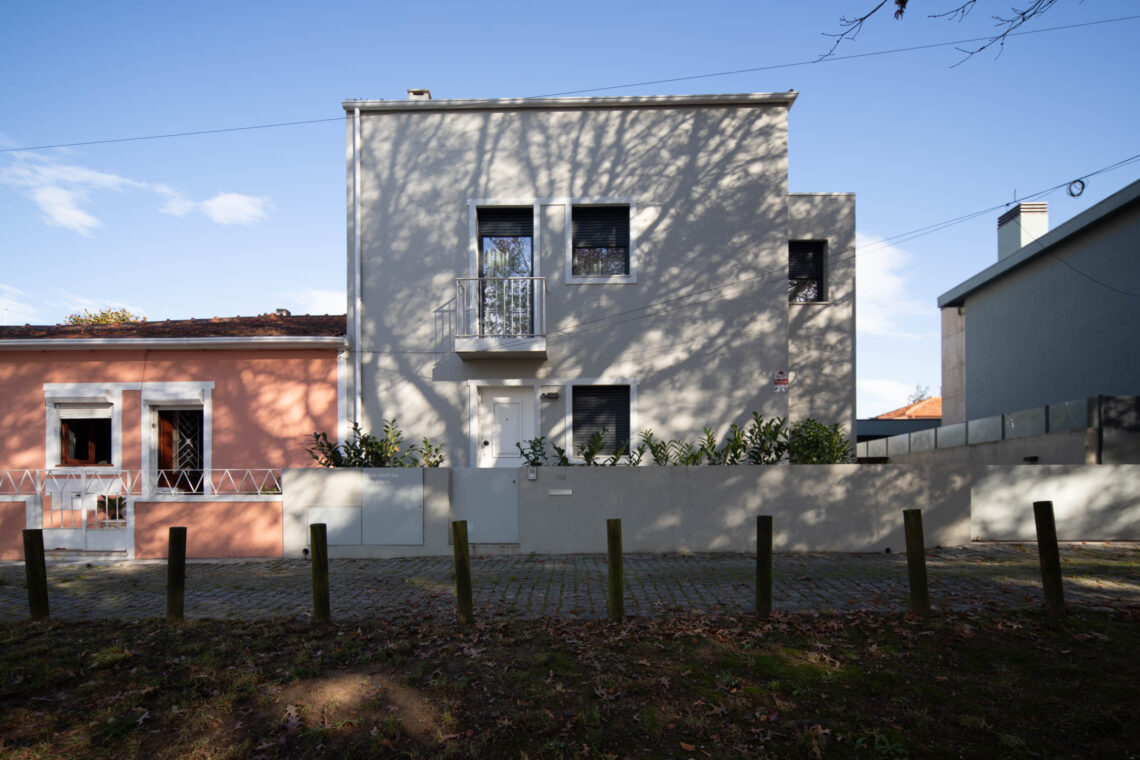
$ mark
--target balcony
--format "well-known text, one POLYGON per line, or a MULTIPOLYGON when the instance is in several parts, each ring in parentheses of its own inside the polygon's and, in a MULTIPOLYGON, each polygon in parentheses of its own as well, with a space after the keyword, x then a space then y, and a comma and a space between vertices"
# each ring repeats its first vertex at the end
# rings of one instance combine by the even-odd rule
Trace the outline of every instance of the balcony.
POLYGON ((547 359, 545 312, 546 286, 543 277, 504 277, 500 278, 461 278, 456 281, 457 319, 455 341, 455 352, 465 359, 500 358, 520 358, 547 359))

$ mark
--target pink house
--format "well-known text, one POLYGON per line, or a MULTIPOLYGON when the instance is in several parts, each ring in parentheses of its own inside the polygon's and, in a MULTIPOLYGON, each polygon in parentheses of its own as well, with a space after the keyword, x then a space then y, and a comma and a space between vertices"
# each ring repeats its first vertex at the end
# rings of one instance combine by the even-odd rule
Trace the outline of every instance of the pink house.
POLYGON ((43 527, 47 551, 107 552, 109 556, 149 558, 165 556, 168 526, 189 526, 189 557, 273 557, 282 555, 281 468, 313 466, 305 447, 314 430, 335 434, 344 414, 345 316, 294 316, 283 310, 271 315, 92 326, 40 326, 0 327, 0 559, 22 559, 22 528, 43 527))

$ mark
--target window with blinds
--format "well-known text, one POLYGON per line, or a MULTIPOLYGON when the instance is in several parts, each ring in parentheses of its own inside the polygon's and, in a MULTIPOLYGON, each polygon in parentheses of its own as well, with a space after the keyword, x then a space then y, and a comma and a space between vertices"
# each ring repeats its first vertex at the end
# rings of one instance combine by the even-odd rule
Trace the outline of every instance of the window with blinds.
POLYGON ((825 268, 826 240, 807 240, 805 241, 789 241, 789 285, 788 296, 789 302, 813 302, 822 301, 826 299, 824 274, 825 268))
POLYGON ((572 418, 573 444, 574 451, 586 444, 595 433, 600 433, 605 443, 602 454, 616 454, 623 446, 628 447, 630 435, 630 389, 628 385, 573 385, 572 418))
POLYGON ((575 276, 620 276, 630 274, 630 209, 628 205, 616 206, 573 206, 572 211, 572 252, 571 273, 575 276))
POLYGON ((66 466, 85 466, 110 465, 112 457, 112 410, 110 404, 77 404, 57 406, 60 423, 60 464, 66 466))
POLYGON ((529 207, 489 207, 478 209, 478 228, 480 259, 479 264, 479 278, 530 277, 533 273, 532 247, 534 231, 533 226, 533 209, 529 207))

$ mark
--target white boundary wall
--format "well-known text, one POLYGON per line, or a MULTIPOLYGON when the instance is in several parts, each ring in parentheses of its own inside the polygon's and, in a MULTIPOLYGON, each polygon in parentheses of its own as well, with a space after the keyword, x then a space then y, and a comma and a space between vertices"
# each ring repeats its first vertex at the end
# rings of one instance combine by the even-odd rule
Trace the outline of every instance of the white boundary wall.
MULTIPOLYGON (((450 555, 450 520, 467 519, 475 554, 511 552, 564 554, 605 552, 605 519, 622 518, 625 552, 754 552, 756 515, 773 515, 776 551, 905 552, 902 511, 911 508, 922 509, 926 547, 963 545, 973 540, 1035 540, 1032 501, 1053 500, 1060 540, 1140 540, 1140 465, 877 465, 822 465, 655 467, 541 467, 530 481, 527 470, 423 469, 422 539, 410 541, 404 513, 384 544, 329 545, 332 557, 376 557, 450 555), (503 495, 512 495, 518 483, 517 533, 502 533, 504 516, 516 514, 503 495)), ((285 557, 299 557, 308 543, 307 526, 314 516, 344 513, 349 518, 366 506, 366 471, 305 469, 284 471, 285 557)), ((418 482, 418 470, 405 471, 418 482)))
POLYGON ((1032 502, 1049 500, 1053 502, 1059 540, 1140 540, 1140 465, 1038 465, 1034 466, 977 466, 973 468, 971 531, 973 538, 985 540, 1035 540, 1036 531, 1032 510, 1032 502))
POLYGON ((886 465, 806 465, 782 466, 595 468, 541 468, 535 481, 522 480, 520 507, 521 551, 545 553, 605 552, 605 518, 623 519, 623 549, 632 552, 755 551, 755 516, 765 513, 774 516, 774 546, 780 551, 904 551, 902 509, 922 507, 927 545, 960 545, 970 540, 969 483, 954 467, 903 468, 886 465))

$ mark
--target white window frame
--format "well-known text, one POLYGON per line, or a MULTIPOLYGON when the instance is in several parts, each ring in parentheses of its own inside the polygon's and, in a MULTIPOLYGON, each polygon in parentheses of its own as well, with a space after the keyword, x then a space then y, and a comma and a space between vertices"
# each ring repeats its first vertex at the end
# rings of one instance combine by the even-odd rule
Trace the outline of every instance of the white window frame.
POLYGON ((638 432, 637 393, 638 380, 634 378, 617 378, 603 377, 599 378, 580 378, 560 381, 552 380, 544 381, 543 385, 563 385, 566 392, 563 423, 564 433, 564 448, 570 463, 580 464, 585 461, 574 452, 573 439, 573 386, 578 385, 625 385, 629 387, 630 399, 629 419, 630 423, 630 449, 635 445, 638 432))
POLYGON ((566 247, 565 254, 565 280, 567 284, 635 284, 637 280, 637 228, 636 224, 637 212, 637 199, 630 197, 583 197, 563 199, 565 210, 566 247), (618 206, 629 205, 629 242, 628 247, 629 271, 626 275, 584 276, 573 274, 573 228, 572 211, 574 206, 618 206))
POLYGON ((157 489, 158 433, 158 411, 163 410, 201 410, 203 417, 202 442, 202 468, 206 479, 213 468, 212 455, 212 395, 214 381, 199 382, 147 382, 141 387, 140 407, 142 451, 140 465, 142 472, 144 493, 167 492, 172 489, 157 489))
POLYGON ((93 467, 85 465, 61 465, 61 407, 65 409, 71 405, 111 404, 111 464, 96 466, 102 471, 118 471, 122 466, 122 392, 128 384, 104 383, 43 383, 45 402, 45 470, 79 471, 93 467))

